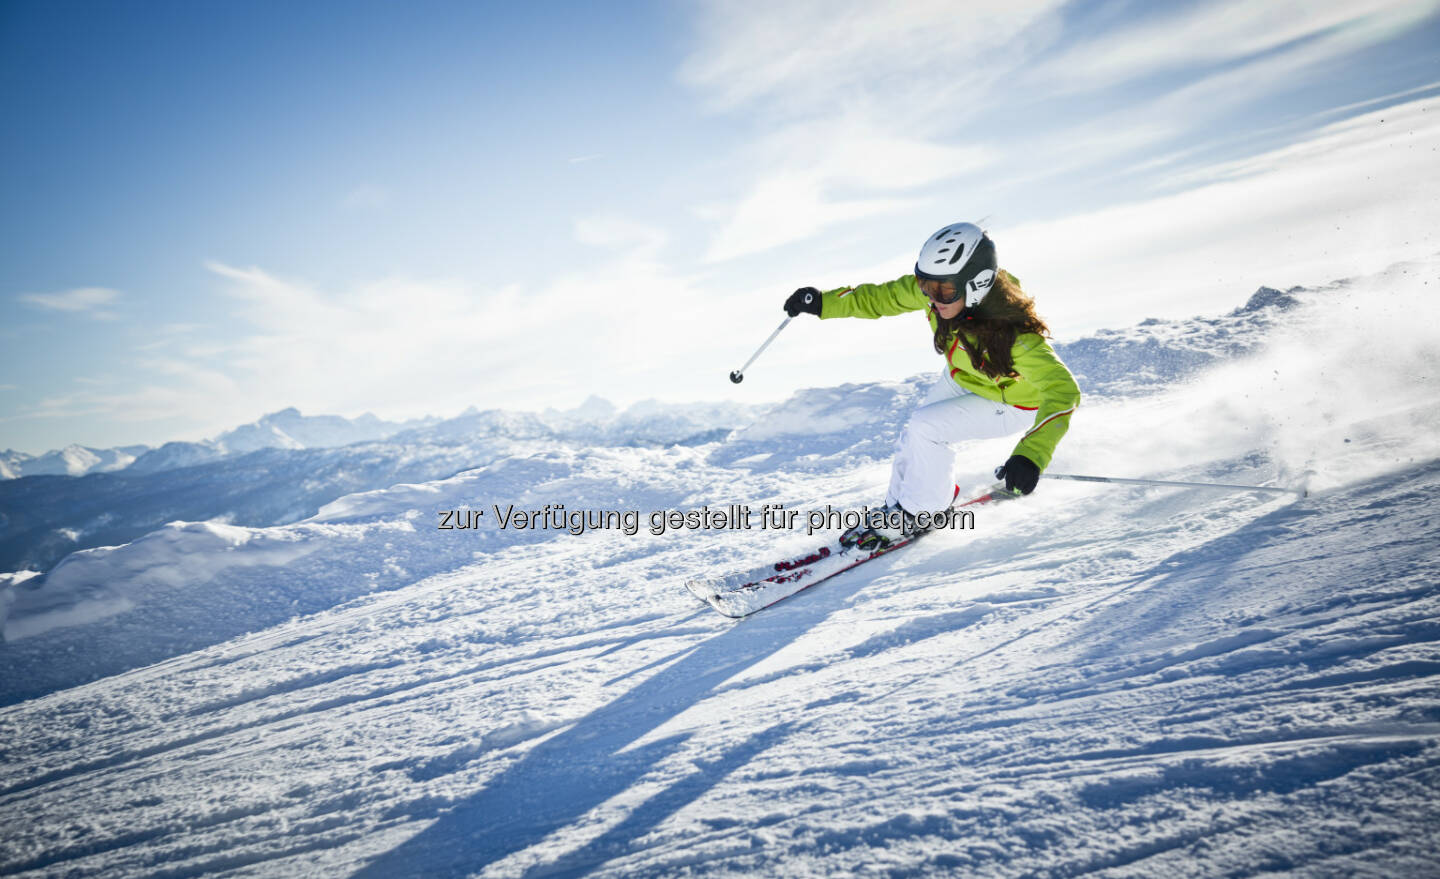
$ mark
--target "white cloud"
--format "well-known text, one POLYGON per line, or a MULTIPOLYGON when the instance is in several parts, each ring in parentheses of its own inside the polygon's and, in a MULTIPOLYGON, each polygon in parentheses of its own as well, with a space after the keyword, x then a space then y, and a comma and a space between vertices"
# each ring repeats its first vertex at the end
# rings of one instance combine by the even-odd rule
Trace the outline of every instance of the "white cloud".
POLYGON ((1379 269, 1398 261, 1440 252, 1440 181, 1434 173, 1434 157, 1440 149, 1440 98, 1428 98, 1329 125, 1308 140, 1255 157, 1205 170, 1181 193, 998 231, 997 239, 1004 261, 1039 299, 1052 324, 1070 335, 1147 316, 1182 316, 1233 307, 1240 296, 1260 285, 1318 284, 1379 269))
MULTIPOLYGON (((1080 43, 1044 61, 1043 76, 1065 91, 1100 88, 1120 82, 1203 65, 1216 65, 1273 51, 1310 53, 1305 41, 1318 41, 1326 59, 1390 37, 1432 14, 1438 6, 1431 0, 1338 0, 1329 3, 1312 0, 1226 0, 1174 8, 1169 14, 1148 17, 1139 23, 1106 31, 1100 38, 1080 43)), ((1275 87, 1264 80, 1251 80, 1251 89, 1275 87)))
POLYGON ((34 293, 22 294, 17 298, 24 303, 49 310, 75 314, 83 314, 95 319, 112 320, 117 316, 106 307, 118 300, 121 294, 113 289, 97 287, 87 287, 74 289, 58 293, 40 294, 34 293))
POLYGON ((716 2, 701 7, 696 49, 681 68, 680 80, 708 96, 715 109, 751 111, 747 124, 766 132, 740 151, 714 176, 748 181, 732 199, 695 208, 696 213, 719 223, 705 256, 711 263, 748 255, 807 238, 833 226, 914 209, 936 184, 985 172, 999 153, 984 125, 966 133, 963 126, 983 111, 989 86, 1005 77, 1024 54, 1010 49, 1058 3, 1041 1, 1002 5, 921 0, 904 4, 799 1, 764 5, 716 2))
POLYGON ((752 315, 723 307, 698 279, 677 274, 659 261, 666 234, 618 214, 576 221, 576 236, 597 249, 592 259, 577 259, 575 242, 566 243, 566 259, 539 268, 527 281, 493 290, 457 281, 388 279, 332 291, 256 268, 209 263, 236 305, 226 336, 169 324, 136 346, 124 377, 49 396, 15 415, 26 420, 90 416, 125 422, 165 421, 181 415, 210 434, 283 406, 348 415, 370 410, 391 417, 454 413, 470 406, 530 409, 580 400, 595 392, 623 404, 650 397, 696 399, 691 370, 698 361, 717 361, 704 384, 719 395, 727 369, 719 360, 734 353, 729 341, 740 328, 749 329, 752 315))
POLYGON ((877 216, 914 210, 934 185, 968 175, 980 174, 996 160, 993 148, 969 144, 949 146, 891 134, 861 118, 844 118, 829 122, 788 126, 757 142, 751 150, 751 165, 767 170, 733 203, 704 210, 721 223, 706 252, 706 261, 715 262, 760 252, 810 237, 832 226, 877 216))
MULTIPOLYGON (((1081 130, 1059 133, 1066 139, 1100 133, 1125 132, 1110 155, 1116 155, 1170 138, 1183 139, 1188 131, 1203 130, 1202 143, 1218 140, 1217 133, 1205 130, 1226 114, 1250 103, 1263 94, 1297 87, 1315 69, 1386 35, 1403 24, 1413 23, 1415 3, 1396 9, 1371 9, 1368 14, 1352 18, 1340 10, 1331 10, 1332 14, 1302 20, 1309 36, 1282 50, 1269 53, 1204 76, 1145 102, 1122 102, 1117 110, 1088 122, 1081 130)), ((1230 137, 1254 137, 1265 133, 1249 127, 1230 137)), ((1067 71, 1059 70, 1056 79, 1069 77, 1067 71)), ((1370 3, 1370 7, 1386 7, 1380 3, 1370 3)), ((1293 33, 1283 29, 1279 37, 1293 33)), ((1269 9, 1264 4, 1248 4, 1269 9)), ((1070 78, 1072 84, 1083 80, 1070 78)))
POLYGON ((716 109, 731 109, 760 99, 773 102, 788 113, 797 109, 814 116, 817 107, 834 108, 851 102, 857 89, 888 94, 903 88, 915 99, 930 95, 932 112, 943 112, 955 103, 941 98, 964 91, 990 78, 1006 62, 1006 45, 1064 4, 1055 0, 1026 0, 1004 4, 974 0, 911 0, 905 3, 875 3, 864 0, 795 0, 757 4, 735 0, 719 0, 701 5, 697 23, 697 47, 680 69, 681 81, 709 94, 716 109))
POLYGON ((762 181, 728 210, 728 217, 707 250, 706 261, 714 262, 751 254, 805 239, 831 225, 878 215, 899 213, 915 208, 914 200, 876 198, 849 200, 832 200, 827 197, 824 177, 816 174, 797 173, 789 175, 778 175, 762 181))
POLYGON ((799 0, 764 5, 716 1, 700 6, 695 47, 679 75, 717 110, 731 113, 760 134, 733 155, 714 177, 749 181, 730 198, 712 199, 694 213, 716 224, 707 259, 723 261, 804 240, 832 226, 918 208, 925 199, 949 205, 939 222, 955 213, 1004 211, 992 198, 999 180, 1011 194, 1060 175, 1157 173, 1161 162, 1183 158, 1179 150, 1162 160, 1143 152, 1182 142, 1192 150, 1228 138, 1232 145, 1262 136, 1251 128, 1238 133, 1229 116, 1265 97, 1301 87, 1314 72, 1405 31, 1439 9, 1437 1, 1351 0, 1340 2, 1222 0, 1196 4, 1129 7, 1124 18, 1077 20, 1059 2, 995 3, 913 2, 901 4, 799 0), (1162 74, 1174 74, 1179 84, 1145 99, 1134 85, 1162 74), (1084 93, 1088 105, 1064 97, 1084 93), (1093 39, 1083 29, 1102 27, 1093 39))

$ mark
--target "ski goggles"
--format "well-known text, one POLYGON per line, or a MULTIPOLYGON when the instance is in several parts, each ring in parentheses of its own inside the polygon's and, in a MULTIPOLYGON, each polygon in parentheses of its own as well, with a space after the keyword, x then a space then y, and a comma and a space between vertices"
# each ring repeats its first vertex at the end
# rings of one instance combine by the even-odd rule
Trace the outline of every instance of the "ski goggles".
MULTIPOLYGON (((922 287, 922 291, 934 304, 949 305, 961 300, 964 296, 964 289, 954 283, 953 278, 948 278, 944 280, 950 283, 954 289, 949 296, 943 293, 933 294, 927 291, 922 287)), ((923 281, 928 281, 938 284, 942 282, 938 279, 921 275, 917 272, 917 276, 923 281)))

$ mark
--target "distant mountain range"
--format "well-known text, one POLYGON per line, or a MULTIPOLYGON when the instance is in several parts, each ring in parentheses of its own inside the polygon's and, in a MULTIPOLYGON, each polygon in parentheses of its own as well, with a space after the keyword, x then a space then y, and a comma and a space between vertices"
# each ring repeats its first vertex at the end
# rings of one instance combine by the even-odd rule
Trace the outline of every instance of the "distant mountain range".
POLYGON ((93 473, 149 474, 200 465, 265 449, 328 449, 398 437, 403 442, 447 442, 494 434, 519 438, 599 436, 615 444, 664 444, 682 441, 722 423, 732 425, 754 408, 739 404, 670 404, 644 400, 622 411, 606 400, 594 395, 569 411, 549 408, 539 413, 471 409, 451 419, 429 417, 398 422, 385 421, 368 412, 354 419, 333 415, 306 416, 291 406, 203 441, 172 441, 155 448, 139 445, 103 449, 74 445, 35 456, 9 449, 0 453, 0 480, 53 475, 78 477, 93 473))
MULTIPOLYGON (((449 419, 426 418, 402 423, 386 422, 369 415, 352 420, 334 416, 304 416, 292 407, 203 442, 172 442, 129 459, 128 465, 53 470, 0 482, 0 572, 25 569, 46 570, 72 551, 127 542, 174 520, 215 521, 251 526, 284 524, 305 519, 338 497, 401 483, 426 482, 485 465, 516 452, 517 444, 646 447, 710 443, 753 421, 765 407, 734 404, 640 402, 622 411, 596 396, 568 411, 549 409, 539 413, 473 409, 449 419)), ((82 463, 98 454, 72 456, 82 463)))
POLYGON ((127 446, 108 449, 98 449, 73 444, 62 449, 53 450, 37 456, 11 450, 0 451, 0 480, 39 475, 62 475, 77 476, 92 472, 109 472, 127 468, 148 451, 150 447, 143 445, 127 446))
POLYGON ((0 480, 40 475, 82 476, 87 474, 126 470, 137 473, 151 473, 208 462, 265 448, 297 449, 338 447, 358 442, 379 440, 399 432, 432 423, 438 419, 425 419, 403 422, 386 422, 369 413, 350 419, 333 415, 305 416, 293 407, 266 415, 255 422, 239 426, 212 439, 199 442, 169 442, 158 448, 140 445, 101 449, 73 445, 37 456, 9 450, 0 454, 0 480))

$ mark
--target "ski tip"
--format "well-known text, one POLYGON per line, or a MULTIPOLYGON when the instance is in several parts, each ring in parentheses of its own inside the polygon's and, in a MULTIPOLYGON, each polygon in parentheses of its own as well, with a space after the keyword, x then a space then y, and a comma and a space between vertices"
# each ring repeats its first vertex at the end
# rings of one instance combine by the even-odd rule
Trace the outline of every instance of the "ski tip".
POLYGON ((744 618, 747 614, 746 612, 738 612, 728 607, 726 602, 722 601, 718 594, 709 597, 706 601, 713 609, 723 616, 736 620, 744 618))
POLYGON ((684 580, 684 585, 687 591, 697 599, 708 602, 713 596, 723 590, 723 582, 717 578, 707 577, 698 577, 684 580))

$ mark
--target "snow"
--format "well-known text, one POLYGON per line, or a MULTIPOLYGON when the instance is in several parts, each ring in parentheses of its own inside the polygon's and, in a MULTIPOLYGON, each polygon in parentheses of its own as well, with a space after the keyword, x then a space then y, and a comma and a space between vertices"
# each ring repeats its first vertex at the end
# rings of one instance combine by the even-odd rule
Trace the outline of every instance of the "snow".
MULTIPOLYGON (((1263 291, 1229 316, 1149 323, 1062 345, 1062 356, 1087 377, 1085 402, 1053 465, 1056 471, 1310 487, 1309 498, 1047 482, 1028 500, 977 509, 975 531, 942 532, 736 623, 699 604, 681 588, 683 577, 741 567, 816 544, 802 529, 649 529, 648 513, 732 504, 860 508, 884 492, 888 444, 930 376, 806 391, 746 427, 693 443, 628 445, 620 414, 591 400, 569 414, 468 413, 445 431, 479 428, 446 473, 329 498, 304 519, 267 525, 176 521, 116 546, 76 551, 45 574, 0 574, 7 637, 0 654, 0 814, 6 826, 0 873, 24 876, 529 876, 533 875, 1430 876, 1440 854, 1440 560, 1433 526, 1439 485, 1435 260, 1318 290, 1263 291), (636 531, 497 527, 494 505, 638 512, 636 531), (477 510, 479 528, 440 529, 444 513, 477 510)), ((961 483, 979 487, 1009 441, 962 444, 961 483)))

